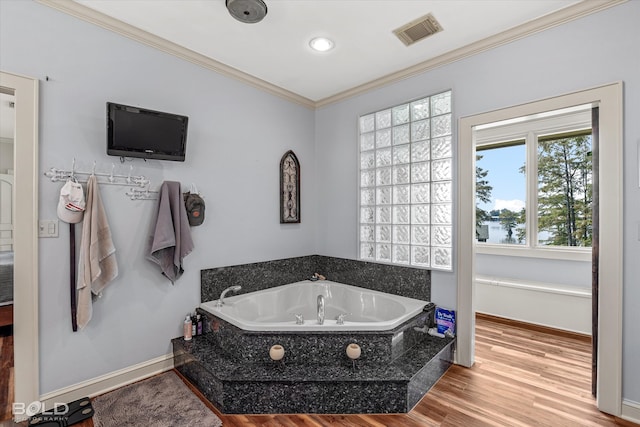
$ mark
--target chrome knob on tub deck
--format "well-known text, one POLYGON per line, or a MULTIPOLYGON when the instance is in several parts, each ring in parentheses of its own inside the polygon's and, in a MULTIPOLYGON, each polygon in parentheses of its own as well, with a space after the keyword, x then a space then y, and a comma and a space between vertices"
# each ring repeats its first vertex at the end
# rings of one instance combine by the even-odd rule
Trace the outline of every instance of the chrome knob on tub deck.
POLYGON ((224 304, 224 299, 227 293, 231 291, 236 292, 242 289, 242 287, 238 285, 234 286, 232 286, 225 289, 221 294, 219 299, 216 304, 216 308, 221 308, 224 304))
POLYGON ((336 324, 339 325, 344 325, 344 320, 347 315, 351 315, 353 313, 341 313, 343 314, 339 314, 336 318, 336 324))
POLYGON ((319 325, 323 325, 325 316, 325 300, 323 295, 318 295, 317 300, 317 322, 319 325))

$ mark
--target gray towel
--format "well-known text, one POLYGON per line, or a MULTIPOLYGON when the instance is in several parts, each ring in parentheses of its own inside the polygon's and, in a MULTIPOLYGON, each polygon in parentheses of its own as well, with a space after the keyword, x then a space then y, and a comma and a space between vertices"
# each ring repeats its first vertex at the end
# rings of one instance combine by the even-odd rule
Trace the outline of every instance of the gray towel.
POLYGON ((188 219, 181 191, 180 182, 165 181, 161 186, 155 224, 152 229, 150 240, 148 259, 159 265, 164 275, 173 283, 184 273, 183 265, 183 258, 189 254, 194 248, 189 226, 188 219))
POLYGON ((91 175, 88 180, 87 185, 86 207, 82 224, 82 235, 78 265, 77 287, 78 291, 77 322, 81 329, 85 327, 92 318, 92 295, 99 295, 111 280, 116 278, 118 274, 118 267, 115 255, 116 250, 113 243, 109 226, 95 176, 91 175))

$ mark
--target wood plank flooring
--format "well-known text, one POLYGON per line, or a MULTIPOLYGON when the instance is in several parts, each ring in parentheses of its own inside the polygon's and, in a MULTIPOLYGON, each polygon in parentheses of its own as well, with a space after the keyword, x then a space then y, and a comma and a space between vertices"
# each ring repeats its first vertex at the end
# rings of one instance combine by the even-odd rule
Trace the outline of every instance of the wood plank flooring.
MULTIPOLYGON (((476 328, 476 364, 470 369, 453 365, 411 412, 404 414, 323 415, 311 414, 271 415, 222 415, 204 400, 221 419, 225 427, 313 427, 334 426, 357 427, 428 427, 432 426, 493 427, 497 426, 520 427, 538 426, 551 427, 605 427, 610 426, 639 427, 633 423, 601 413, 596 409, 594 400, 590 394, 591 357, 590 338, 582 336, 486 316, 478 314, 476 328)), ((94 427, 91 420, 76 425, 82 427, 94 427)))
POLYGON ((13 324, 13 304, 8 304, 0 306, 0 327, 4 327, 13 324))
POLYGON ((4 326, 0 328, 0 421, 11 419, 11 408, 14 398, 13 364, 14 360, 13 356, 14 352, 13 345, 13 341, 12 326, 4 326))

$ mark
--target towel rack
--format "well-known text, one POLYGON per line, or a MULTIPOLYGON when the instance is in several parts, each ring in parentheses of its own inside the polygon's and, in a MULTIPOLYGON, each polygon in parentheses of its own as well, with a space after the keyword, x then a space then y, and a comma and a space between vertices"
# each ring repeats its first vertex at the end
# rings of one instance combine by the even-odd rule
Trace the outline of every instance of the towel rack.
POLYGON ((158 198, 159 191, 149 190, 148 186, 144 189, 133 187, 125 194, 130 197, 131 200, 157 200, 158 198))
POLYGON ((133 166, 130 166, 129 175, 118 174, 114 174, 115 164, 112 163, 111 172, 107 173, 96 172, 96 163, 94 160, 92 172, 75 170, 75 159, 74 157, 71 170, 52 168, 43 173, 46 177, 50 178, 52 182, 60 181, 64 181, 71 178, 83 183, 86 183, 91 174, 95 176, 100 184, 128 186, 133 186, 130 191, 125 194, 133 200, 153 200, 157 198, 153 193, 159 193, 156 191, 149 190, 150 181, 147 177, 140 175, 132 175, 133 166))

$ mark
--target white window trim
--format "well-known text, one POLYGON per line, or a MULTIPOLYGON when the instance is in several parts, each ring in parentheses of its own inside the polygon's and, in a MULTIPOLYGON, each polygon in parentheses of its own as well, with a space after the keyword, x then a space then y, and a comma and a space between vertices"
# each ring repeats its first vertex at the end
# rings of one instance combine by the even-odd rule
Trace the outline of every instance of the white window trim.
POLYGON ((591 248, 559 247, 546 247, 540 246, 534 247, 530 247, 522 245, 506 245, 476 242, 476 253, 484 255, 494 255, 533 258, 575 261, 591 261, 592 257, 592 253, 591 248))
MULTIPOLYGON (((537 146, 536 141, 538 137, 591 128, 591 106, 587 105, 568 109, 552 116, 543 114, 531 117, 526 120, 506 121, 502 124, 478 126, 473 132, 473 141, 477 148, 489 147, 506 141, 524 141, 526 148, 526 164, 536 167, 527 170, 537 170, 537 146)), ((476 250, 479 254, 579 261, 590 261, 592 257, 591 248, 580 247, 548 246, 537 244, 537 216, 529 209, 526 224, 528 243, 524 245, 503 244, 476 242, 476 250)), ((526 206, 537 206, 537 178, 536 174, 526 173, 527 196, 526 206)))

